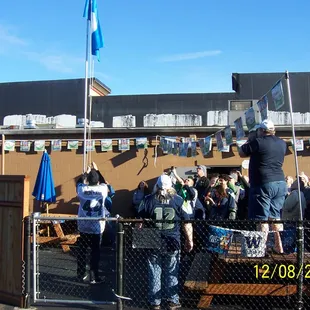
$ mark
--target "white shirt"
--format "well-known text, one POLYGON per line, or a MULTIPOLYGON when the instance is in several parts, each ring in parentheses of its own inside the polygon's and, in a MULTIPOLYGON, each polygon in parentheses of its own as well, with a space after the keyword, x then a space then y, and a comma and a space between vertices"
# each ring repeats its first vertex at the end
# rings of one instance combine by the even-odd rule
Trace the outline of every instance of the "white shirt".
MULTIPOLYGON (((77 186, 77 195, 80 201, 78 213, 78 217, 98 217, 102 218, 106 216, 104 204, 108 193, 108 188, 106 184, 91 186, 85 184, 79 183, 77 186)), ((96 220, 92 221, 88 220, 78 220, 78 230, 83 233, 96 234, 100 234, 104 232, 105 226, 105 221, 100 221, 96 220)))

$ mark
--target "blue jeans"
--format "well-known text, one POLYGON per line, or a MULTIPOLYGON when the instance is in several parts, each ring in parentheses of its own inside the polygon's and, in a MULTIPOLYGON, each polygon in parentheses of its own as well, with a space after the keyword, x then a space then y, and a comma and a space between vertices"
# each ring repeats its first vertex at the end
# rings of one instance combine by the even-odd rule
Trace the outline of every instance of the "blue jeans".
POLYGON ((268 220, 268 218, 273 219, 281 219, 281 212, 285 199, 287 192, 287 186, 285 181, 276 181, 272 182, 266 183, 256 187, 250 188, 249 207, 249 218, 255 220, 268 220))
POLYGON ((167 297, 168 301, 177 304, 179 303, 178 286, 178 278, 180 258, 180 252, 178 251, 167 253, 161 253, 159 252, 150 254, 148 258, 148 264, 149 286, 149 303, 152 305, 160 305, 162 297, 167 297), (163 279, 163 285, 161 284, 163 279))

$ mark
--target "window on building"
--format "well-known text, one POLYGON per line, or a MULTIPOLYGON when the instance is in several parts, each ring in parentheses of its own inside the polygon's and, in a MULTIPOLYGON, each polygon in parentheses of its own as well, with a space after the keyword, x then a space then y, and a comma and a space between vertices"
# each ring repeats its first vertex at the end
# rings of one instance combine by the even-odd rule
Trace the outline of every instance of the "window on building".
POLYGON ((229 110, 232 111, 244 111, 249 109, 253 104, 252 100, 233 100, 229 101, 229 110))

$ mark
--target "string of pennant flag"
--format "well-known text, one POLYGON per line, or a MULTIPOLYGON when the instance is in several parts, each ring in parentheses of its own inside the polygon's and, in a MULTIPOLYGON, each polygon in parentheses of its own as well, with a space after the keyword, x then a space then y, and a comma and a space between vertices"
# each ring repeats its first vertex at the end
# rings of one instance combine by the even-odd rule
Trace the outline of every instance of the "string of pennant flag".
MULTIPOLYGON (((226 139, 222 139, 222 131, 217 132, 213 135, 203 138, 198 139, 189 137, 177 137, 157 136, 157 140, 159 137, 159 143, 155 142, 155 151, 157 154, 157 146, 162 149, 163 154, 171 154, 183 157, 195 157, 198 153, 197 148, 199 147, 201 153, 205 156, 209 154, 212 150, 213 142, 213 138, 215 135, 218 152, 229 152, 232 144, 236 143, 237 147, 239 147, 247 141, 245 140, 240 140, 232 141, 231 129, 227 127, 223 130, 224 131, 226 139)), ((76 150, 83 146, 83 142, 80 140, 63 140, 59 139, 57 140, 8 140, 4 141, 4 151, 15 151, 18 147, 20 152, 30 152, 33 146, 33 150, 37 152, 44 151, 48 145, 50 146, 52 151, 61 151, 64 146, 69 150, 76 150)), ((109 139, 92 139, 86 140, 86 151, 94 151, 99 149, 103 152, 113 151, 113 146, 117 145, 119 151, 126 151, 130 150, 131 145, 135 145, 137 149, 145 149, 149 147, 149 140, 146 136, 141 138, 131 138, 109 139)), ((296 151, 304 151, 304 139, 296 139, 296 151)), ((292 146, 294 141, 290 140, 292 146)))
MULTIPOLYGON (((230 152, 230 147, 234 142, 233 138, 232 127, 229 125, 223 129, 216 132, 216 133, 198 141, 199 146, 202 153, 205 157, 212 149, 212 138, 215 137, 217 148, 219 152, 230 152)), ((166 137, 160 139, 160 146, 162 149, 164 154, 171 154, 178 155, 182 157, 187 157, 189 153, 191 156, 196 156, 196 142, 188 138, 183 139, 181 143, 177 143, 172 137, 166 137)), ((285 101, 282 82, 283 75, 270 90, 256 102, 260 115, 261 121, 268 119, 268 93, 272 92, 271 94, 275 109, 278 110, 284 105, 285 101)), ((242 117, 238 117, 234 122, 236 137, 236 143, 237 147, 240 147, 247 141, 243 138, 246 136, 242 117)), ((246 126, 249 132, 255 129, 258 123, 255 115, 255 111, 253 107, 251 107, 245 111, 245 118, 246 126)), ((296 151, 304 151, 304 143, 303 139, 296 139, 296 151)), ((292 146, 294 142, 291 140, 292 146)))
MULTIPOLYGON (((55 140, 33 140, 8 140, 4 141, 4 151, 14 151, 17 146, 21 152, 30 152, 33 143, 33 148, 36 152, 45 150, 47 141, 50 141, 51 151, 61 151, 63 146, 63 141, 69 150, 77 150, 84 143, 80 143, 80 140, 70 140, 64 141, 60 139, 55 140)), ((130 138, 108 139, 103 139, 99 140, 101 152, 113 151, 113 141, 118 140, 118 150, 123 151, 130 150, 131 140, 134 139, 135 143, 137 149, 144 149, 148 147, 148 139, 145 137, 141 137, 137 138, 130 138)), ((86 151, 95 151, 98 139, 87 139, 86 142, 86 151)))

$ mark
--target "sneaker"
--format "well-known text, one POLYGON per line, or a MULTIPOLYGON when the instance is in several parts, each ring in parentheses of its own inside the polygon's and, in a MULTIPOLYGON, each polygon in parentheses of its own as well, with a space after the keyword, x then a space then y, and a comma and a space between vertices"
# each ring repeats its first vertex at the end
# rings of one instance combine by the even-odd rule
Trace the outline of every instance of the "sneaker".
POLYGON ((88 275, 86 274, 82 275, 78 275, 77 277, 79 281, 81 281, 85 282, 87 279, 88 275))
POLYGON ((178 304, 170 302, 168 304, 168 309, 171 310, 180 309, 181 308, 181 304, 178 304))
POLYGON ((98 277, 96 277, 89 282, 92 284, 99 284, 104 282, 104 278, 98 277))

